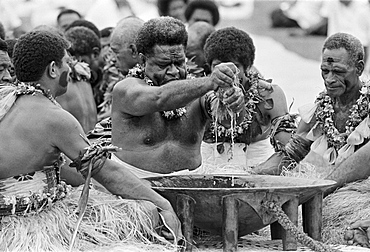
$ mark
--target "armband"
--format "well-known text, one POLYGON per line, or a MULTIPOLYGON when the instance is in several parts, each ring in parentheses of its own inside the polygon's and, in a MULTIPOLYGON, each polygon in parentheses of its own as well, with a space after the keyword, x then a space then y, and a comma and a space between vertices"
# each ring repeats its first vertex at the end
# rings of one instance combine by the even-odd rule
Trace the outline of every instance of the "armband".
POLYGON ((270 139, 273 146, 276 152, 281 150, 282 146, 282 145, 279 141, 275 139, 275 135, 281 132, 284 132, 292 134, 296 132, 297 126, 296 117, 297 119, 298 114, 289 114, 289 113, 282 116, 276 117, 276 118, 272 120, 271 125, 270 139))
POLYGON ((312 141, 306 139, 296 134, 294 134, 289 141, 285 146, 284 151, 283 149, 284 154, 298 163, 305 158, 305 156, 309 153, 311 144, 312 144, 312 141))
POLYGON ((89 175, 93 176, 99 172, 102 168, 106 160, 109 156, 111 152, 116 152, 120 149, 118 147, 111 145, 107 146, 103 146, 105 142, 95 142, 89 146, 85 148, 81 151, 79 156, 70 164, 70 167, 76 167, 77 171, 80 172, 86 179, 89 175))

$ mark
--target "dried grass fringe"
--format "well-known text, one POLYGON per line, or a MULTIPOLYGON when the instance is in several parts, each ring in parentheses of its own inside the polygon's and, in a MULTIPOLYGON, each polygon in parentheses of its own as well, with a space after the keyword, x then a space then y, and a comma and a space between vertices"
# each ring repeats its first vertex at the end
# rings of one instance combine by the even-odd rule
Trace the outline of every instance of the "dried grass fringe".
MULTIPOLYGON (((152 214, 145 207, 147 202, 123 199, 117 197, 97 190, 91 189, 88 205, 83 221, 81 224, 73 251, 136 251, 133 248, 141 248, 137 251, 176 251, 176 247, 157 234, 153 227, 152 218, 152 214)), ((9 216, 5 217, 1 220, 0 241, 0 251, 20 251, 24 252, 29 251, 68 251, 69 247, 69 242, 75 227, 78 216, 76 213, 78 201, 81 191, 81 187, 72 192, 66 199, 54 203, 50 209, 46 209, 37 214, 25 216, 9 216)))

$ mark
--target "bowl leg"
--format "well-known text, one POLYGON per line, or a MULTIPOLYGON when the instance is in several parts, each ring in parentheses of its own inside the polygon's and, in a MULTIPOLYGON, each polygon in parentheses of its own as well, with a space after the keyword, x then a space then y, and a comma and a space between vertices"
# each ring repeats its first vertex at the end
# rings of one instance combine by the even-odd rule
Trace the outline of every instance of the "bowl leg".
POLYGON ((231 196, 227 196, 223 198, 223 228, 222 232, 223 242, 223 251, 226 252, 234 252, 237 250, 238 238, 238 225, 239 203, 237 199, 235 197, 231 196))
POLYGON ((194 214, 195 200, 191 197, 187 195, 183 194, 178 194, 177 197, 176 204, 176 208, 177 214, 182 225, 182 230, 185 240, 185 251, 192 252, 193 240, 194 217, 194 214))

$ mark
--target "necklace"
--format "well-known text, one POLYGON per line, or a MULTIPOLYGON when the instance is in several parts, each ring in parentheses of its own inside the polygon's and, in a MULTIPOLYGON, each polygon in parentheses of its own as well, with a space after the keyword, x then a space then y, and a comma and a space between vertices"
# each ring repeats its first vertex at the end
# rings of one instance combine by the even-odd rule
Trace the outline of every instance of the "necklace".
POLYGON ((27 83, 20 82, 16 84, 16 94, 17 96, 24 95, 30 95, 41 94, 43 95, 51 101, 51 102, 60 107, 60 105, 51 94, 50 90, 45 90, 40 84, 36 83, 29 82, 27 83))
POLYGON ((334 113, 333 102, 331 98, 327 95, 326 91, 320 93, 315 102, 318 106, 316 112, 316 121, 321 127, 323 131, 327 138, 328 147, 332 147, 337 151, 344 146, 347 142, 347 138, 364 119, 369 115, 370 95, 370 85, 364 84, 360 91, 360 97, 357 99, 355 104, 349 110, 350 114, 345 124, 345 132, 340 134, 339 130, 335 127, 334 120, 334 113))
MULTIPOLYGON (((141 79, 145 79, 144 80, 148 86, 154 86, 154 84, 152 80, 148 77, 145 74, 144 69, 140 66, 142 65, 137 64, 135 67, 129 70, 128 77, 133 77, 141 79)), ((166 118, 167 120, 171 120, 180 118, 185 115, 186 115, 186 107, 180 107, 182 108, 177 108, 173 110, 167 111, 162 111, 160 112, 162 117, 166 118)))

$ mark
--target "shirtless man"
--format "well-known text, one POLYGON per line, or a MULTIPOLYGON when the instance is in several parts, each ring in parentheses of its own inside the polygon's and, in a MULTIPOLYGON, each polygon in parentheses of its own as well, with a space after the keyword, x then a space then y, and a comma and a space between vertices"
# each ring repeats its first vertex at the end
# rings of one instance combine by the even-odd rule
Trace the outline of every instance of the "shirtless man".
POLYGON ((231 61, 238 67, 239 71, 238 80, 243 89, 245 98, 246 110, 246 116, 241 124, 237 126, 237 130, 233 132, 226 129, 217 123, 213 123, 205 135, 202 150, 203 157, 208 163, 218 166, 215 168, 227 168, 231 167, 234 171, 239 173, 247 167, 252 167, 266 160, 275 151, 271 142, 285 144, 290 138, 291 133, 295 130, 294 118, 289 114, 285 95, 283 90, 278 85, 270 83, 261 77, 253 65, 255 57, 255 49, 253 41, 247 33, 234 27, 227 27, 213 32, 208 38, 204 47, 205 60, 213 71, 220 63, 231 61))
POLYGON ((178 171, 187 172, 198 169, 194 172, 201 172, 202 157, 200 151, 200 146, 207 121, 210 119, 211 101, 204 96, 209 92, 221 88, 226 88, 221 104, 225 104, 232 112, 241 112, 240 115, 244 115, 244 104, 242 92, 239 88, 232 87, 237 67, 231 63, 226 63, 216 66, 211 76, 193 79, 186 79, 185 53, 187 42, 187 34, 184 24, 180 21, 171 17, 160 17, 146 22, 140 30, 136 42, 136 46, 142 61, 142 69, 138 68, 131 71, 131 76, 136 78, 127 78, 117 84, 113 91, 112 118, 112 143, 121 147, 122 151, 117 153, 111 158, 125 165, 141 177, 172 173, 178 171))
POLYGON ((91 30, 85 27, 74 27, 67 30, 65 34, 66 39, 71 43, 71 46, 68 50, 73 58, 70 65, 72 69, 72 73, 68 85, 66 93, 58 97, 57 100, 61 105, 65 109, 73 115, 80 123, 86 133, 94 128, 97 121, 97 110, 92 88, 89 80, 91 76, 90 72, 90 68, 99 68, 100 40, 91 30))
POLYGON ((12 65, 7 51, 8 47, 6 42, 4 40, 0 39, 0 85, 4 85, 10 83, 12 79, 12 78, 9 71, 12 65))
POLYGON ((311 151, 321 155, 326 162, 336 168, 328 178, 338 182, 337 187, 361 178, 366 174, 368 170, 347 172, 348 168, 342 167, 341 163, 348 158, 363 145, 368 142, 368 135, 362 128, 366 123, 369 112, 367 105, 359 104, 358 98, 367 101, 369 93, 365 87, 367 87, 360 77, 364 69, 364 50, 362 45, 356 37, 346 33, 336 33, 326 39, 322 48, 321 73, 325 86, 325 90, 321 92, 314 103, 301 107, 299 111, 301 118, 297 131, 281 151, 277 152, 268 160, 257 168, 256 172, 264 174, 280 174, 282 166, 294 168, 294 164, 298 163, 311 151))
MULTIPOLYGON (((69 113, 60 107, 54 98, 66 92, 68 84, 67 77, 70 71, 69 65, 68 42, 57 34, 45 31, 33 31, 21 37, 15 47, 13 58, 17 77, 23 84, 0 87, 0 96, 5 104, 0 109, 0 185, 1 189, 0 198, 1 215, 9 215, 1 218, 1 222, 8 221, 19 217, 14 215, 14 210, 19 213, 19 207, 26 203, 28 211, 42 211, 44 219, 49 209, 38 201, 40 197, 50 203, 49 207, 55 209, 63 203, 65 195, 69 193, 64 188, 58 177, 61 153, 65 154, 69 159, 73 160, 77 169, 87 178, 91 175, 113 194, 132 199, 138 199, 150 201, 157 207, 175 236, 181 237, 180 223, 169 202, 143 183, 130 172, 115 162, 109 160, 105 160, 108 154, 106 149, 102 148, 98 145, 90 145, 79 122, 69 113), (19 201, 13 207, 7 208, 4 199, 19 201), (32 185, 32 189, 24 188, 28 184, 32 185), (38 197, 30 197, 30 193, 38 197), (22 201, 25 196, 28 200, 22 201), (42 206, 46 209, 37 209, 42 206), (35 180, 41 176, 41 180, 35 180)), ((13 243, 29 239, 22 239, 15 241, 11 235, 11 240, 2 240, 0 247, 10 248, 13 243)), ((65 240, 43 238, 45 242, 60 242, 59 246, 64 246, 65 240)), ((32 215, 20 216, 19 218, 36 218, 38 212, 32 215)), ((59 221, 66 219, 71 220, 71 216, 62 216, 59 221)), ((42 235, 57 235, 50 230, 42 235)), ((23 230, 32 226, 27 221, 23 230)), ((0 232, 9 232, 13 231, 3 228, 0 232)), ((41 222, 34 225, 42 225, 41 222)))

